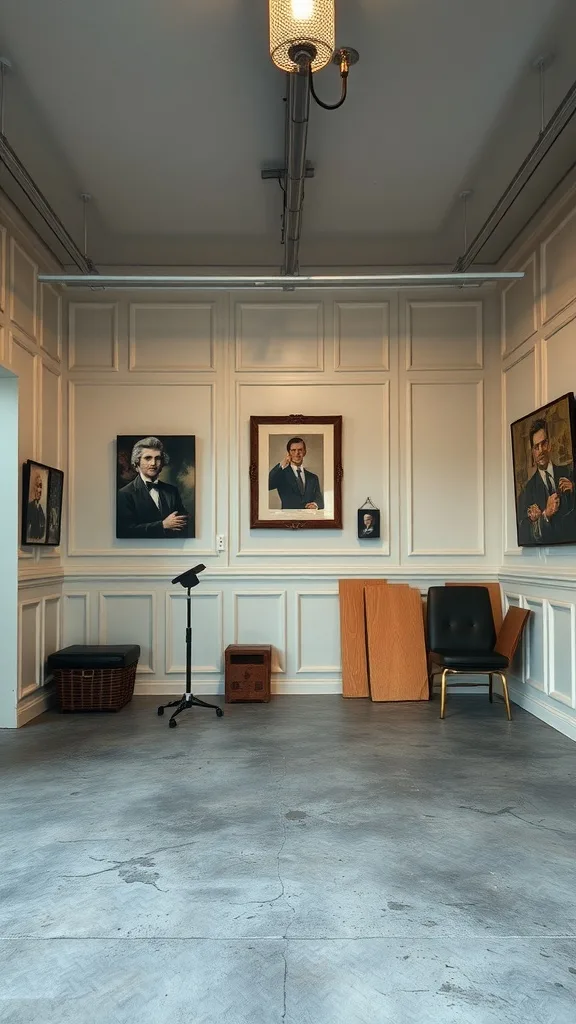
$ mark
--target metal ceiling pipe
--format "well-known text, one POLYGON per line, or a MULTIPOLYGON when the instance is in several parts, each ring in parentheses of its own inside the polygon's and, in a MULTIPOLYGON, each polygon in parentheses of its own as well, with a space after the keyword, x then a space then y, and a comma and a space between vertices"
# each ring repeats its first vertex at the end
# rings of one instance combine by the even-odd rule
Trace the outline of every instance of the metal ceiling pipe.
POLYGON ((309 55, 305 54, 298 71, 289 73, 288 78, 286 121, 286 172, 284 202, 284 223, 283 227, 285 249, 284 274, 290 276, 298 273, 299 263, 299 251, 306 166, 306 153, 310 100, 309 71, 309 55))
POLYGON ((454 272, 463 272, 473 263, 512 205, 521 193, 545 156, 576 112, 576 81, 575 81, 540 134, 537 141, 521 165, 464 254, 459 258, 454 267, 454 272))
POLYGON ((77 267, 85 274, 97 274, 94 264, 87 256, 83 254, 29 174, 8 142, 5 135, 0 132, 0 160, 26 195, 42 218, 44 222, 56 237, 77 267))
POLYGON ((325 288, 329 289, 348 288, 450 287, 479 286, 483 284, 522 279, 525 275, 524 271, 495 272, 494 271, 460 273, 410 273, 359 275, 338 274, 332 275, 296 275, 288 277, 281 275, 238 275, 220 276, 198 275, 115 275, 41 274, 37 276, 40 282, 100 290, 107 288, 145 288, 170 290, 175 288, 228 290, 251 289, 264 289, 291 290, 303 288, 325 288))

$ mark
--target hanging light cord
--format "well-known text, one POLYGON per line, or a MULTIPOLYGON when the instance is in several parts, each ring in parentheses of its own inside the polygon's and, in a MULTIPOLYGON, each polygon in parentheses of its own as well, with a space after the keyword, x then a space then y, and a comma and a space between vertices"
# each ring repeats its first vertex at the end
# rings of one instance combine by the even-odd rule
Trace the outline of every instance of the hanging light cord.
POLYGON ((309 78, 311 94, 317 104, 324 109, 329 110, 334 110, 340 107, 345 101, 347 94, 348 66, 349 65, 342 63, 340 73, 342 81, 342 92, 340 100, 336 103, 331 105, 327 104, 320 100, 315 91, 313 81, 313 75, 311 67, 309 69, 309 78))

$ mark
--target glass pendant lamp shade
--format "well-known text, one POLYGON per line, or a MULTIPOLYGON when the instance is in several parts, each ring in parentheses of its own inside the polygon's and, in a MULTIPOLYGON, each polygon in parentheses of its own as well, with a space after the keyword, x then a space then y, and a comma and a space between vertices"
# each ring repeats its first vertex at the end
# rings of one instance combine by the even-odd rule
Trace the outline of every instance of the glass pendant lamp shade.
POLYGON ((335 47, 335 0, 269 0, 270 52, 273 61, 280 70, 294 73, 297 69, 297 65, 291 57, 289 51, 295 46, 308 44, 314 48, 316 53, 311 62, 311 70, 316 72, 331 62, 335 47))

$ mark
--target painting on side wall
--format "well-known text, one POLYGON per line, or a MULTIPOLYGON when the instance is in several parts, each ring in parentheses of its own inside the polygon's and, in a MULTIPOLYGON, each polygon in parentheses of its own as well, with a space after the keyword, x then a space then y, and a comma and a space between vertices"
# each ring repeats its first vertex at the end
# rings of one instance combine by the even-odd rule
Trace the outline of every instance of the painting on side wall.
POLYGON ((22 535, 21 540, 22 545, 58 546, 60 542, 63 493, 63 471, 29 459, 23 467, 22 535))
POLYGON ((574 394, 568 393, 511 424, 513 465, 518 542, 519 546, 546 546, 576 542, 575 448, 576 412, 574 394))
POLYGON ((118 435, 116 443, 116 537, 124 539, 182 539, 195 537, 196 473, 196 440, 194 435, 149 435, 118 435))
POLYGON ((308 529, 342 529, 342 501, 341 497, 342 469, 342 416, 252 416, 250 421, 250 523, 252 528, 308 529))

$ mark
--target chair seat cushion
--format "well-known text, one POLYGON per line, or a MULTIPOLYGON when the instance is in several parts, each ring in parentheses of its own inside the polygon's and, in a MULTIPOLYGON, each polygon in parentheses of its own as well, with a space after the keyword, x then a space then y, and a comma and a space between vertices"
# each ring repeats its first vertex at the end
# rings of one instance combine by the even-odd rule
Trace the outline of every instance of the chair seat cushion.
POLYGON ((50 655, 48 661, 48 666, 51 671, 58 669, 101 669, 124 668, 137 663, 140 653, 140 645, 72 645, 50 655))
POLYGON ((455 652, 447 650, 437 650, 430 652, 432 661, 446 668, 451 668, 461 672, 488 671, 497 671, 507 669, 509 662, 505 656, 494 651, 465 651, 455 652))

